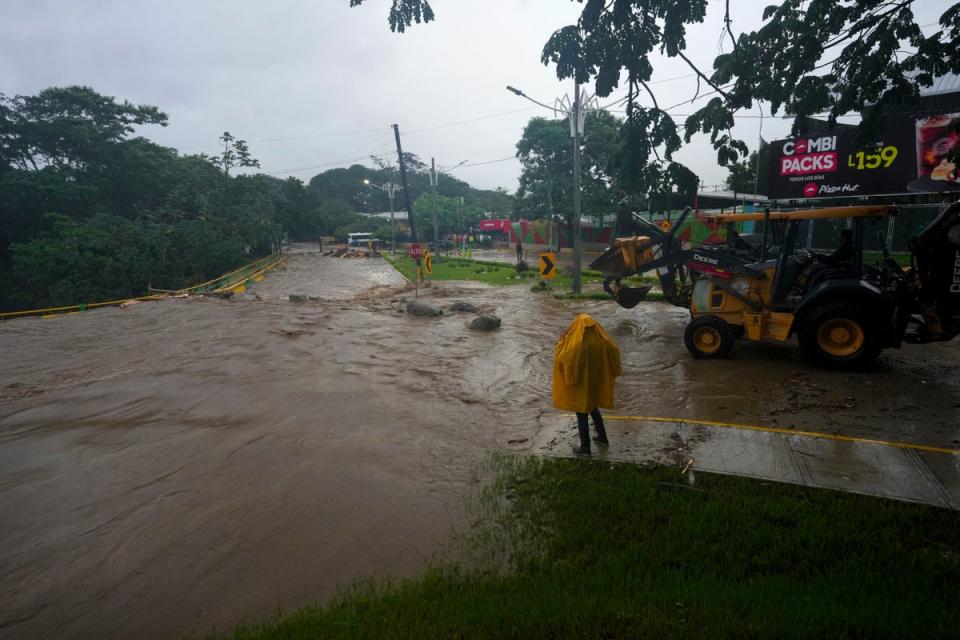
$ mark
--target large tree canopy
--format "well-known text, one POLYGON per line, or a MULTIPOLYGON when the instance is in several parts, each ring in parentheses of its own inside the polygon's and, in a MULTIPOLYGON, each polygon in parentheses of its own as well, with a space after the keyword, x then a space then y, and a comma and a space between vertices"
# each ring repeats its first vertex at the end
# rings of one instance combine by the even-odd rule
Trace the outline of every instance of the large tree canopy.
MULTIPOLYGON (((682 191, 694 188, 697 180, 689 170, 672 160, 674 153, 699 132, 708 135, 723 166, 747 156, 747 145, 731 134, 737 111, 767 103, 771 113, 794 116, 794 133, 802 133, 807 116, 825 113, 832 124, 844 113, 863 112, 865 133, 878 130, 886 105, 910 103, 940 74, 960 72, 960 3, 953 4, 939 18, 939 29, 926 36, 912 13, 916 0, 785 0, 762 9, 763 26, 756 31, 735 35, 733 25, 738 16, 731 12, 731 0, 712 0, 723 8, 730 51, 714 58, 713 69, 701 69, 688 54, 687 26, 704 21, 710 0, 576 0, 584 6, 577 23, 558 29, 544 46, 542 61, 555 66, 558 78, 594 83, 597 95, 605 97, 625 84, 627 118, 621 134, 619 159, 621 185, 644 191, 678 186, 682 191), (696 85, 691 91, 691 100, 714 96, 685 120, 682 140, 677 123, 651 87, 655 55, 681 59, 695 73, 696 85)), ((433 20, 434 14, 427 0, 392 0, 390 27, 398 32, 416 22, 433 20)), ((760 11, 759 2, 737 2, 736 12, 760 11)), ((351 0, 352 7, 365 0, 351 0)))
MULTIPOLYGON (((517 198, 524 214, 546 217, 557 213, 572 221, 573 213, 573 149, 568 121, 535 117, 528 122, 518 143, 516 155, 522 167, 517 198)), ((614 180, 610 170, 618 153, 617 140, 622 122, 607 111, 598 111, 587 119, 582 161, 583 183, 583 210, 585 215, 602 216, 614 212, 614 180)))

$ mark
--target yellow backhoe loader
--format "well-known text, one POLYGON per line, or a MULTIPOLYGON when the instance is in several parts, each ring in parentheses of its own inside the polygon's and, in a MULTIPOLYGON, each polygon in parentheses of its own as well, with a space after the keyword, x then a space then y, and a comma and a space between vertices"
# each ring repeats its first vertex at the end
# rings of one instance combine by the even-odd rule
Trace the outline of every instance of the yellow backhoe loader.
POLYGON ((875 231, 883 248, 887 246, 879 223, 897 212, 893 206, 859 206, 793 211, 713 215, 707 222, 727 225, 727 244, 684 248, 674 235, 690 209, 668 233, 647 222, 648 235, 619 239, 589 266, 607 275, 604 286, 621 306, 632 308, 650 288, 619 287, 620 278, 655 270, 666 300, 690 309, 691 319, 684 333, 685 346, 696 358, 719 358, 727 356, 737 339, 785 341, 796 334, 803 354, 815 363, 832 368, 855 368, 875 358, 885 347, 899 348, 902 342, 916 343, 948 340, 960 333, 960 203, 953 204, 910 241, 911 267, 903 268, 883 249, 883 258, 873 264, 864 263, 863 248, 867 234, 875 231), (833 260, 798 248, 798 230, 803 220, 848 219, 852 235, 846 256, 833 260), (746 221, 764 222, 761 246, 751 246, 736 235, 735 224, 746 221))

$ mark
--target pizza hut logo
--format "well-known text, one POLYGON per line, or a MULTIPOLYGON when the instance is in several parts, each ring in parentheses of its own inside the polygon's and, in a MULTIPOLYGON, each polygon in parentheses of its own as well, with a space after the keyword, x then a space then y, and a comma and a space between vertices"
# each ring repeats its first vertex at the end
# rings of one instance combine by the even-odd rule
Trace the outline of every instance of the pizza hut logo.
POLYGON ((780 160, 780 175, 785 176, 832 172, 838 171, 837 136, 825 136, 818 138, 790 140, 784 143, 780 160))
POLYGON ((815 183, 809 183, 803 187, 803 193, 805 197, 813 197, 819 194, 819 186, 815 183))

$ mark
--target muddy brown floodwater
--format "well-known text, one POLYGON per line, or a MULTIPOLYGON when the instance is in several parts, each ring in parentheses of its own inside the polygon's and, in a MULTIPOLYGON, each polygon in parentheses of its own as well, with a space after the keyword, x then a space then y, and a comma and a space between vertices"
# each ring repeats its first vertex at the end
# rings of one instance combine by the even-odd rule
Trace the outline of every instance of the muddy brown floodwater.
MULTIPOLYGON (((604 324, 621 345, 625 372, 617 388, 618 412, 752 422, 954 446, 960 443, 959 344, 914 347, 885 354, 873 372, 858 375, 823 372, 801 363, 793 346, 739 345, 726 362, 693 361, 680 340, 687 312, 658 303, 627 311, 605 301, 561 302, 531 293, 525 286, 494 289, 468 283, 440 283, 426 294, 440 305, 464 298, 499 315, 504 327, 493 334, 467 331, 468 316, 449 313, 438 319, 413 318, 399 311, 404 282, 383 260, 340 260, 302 252, 291 256, 289 270, 272 273, 240 300, 176 299, 48 319, 23 319, 0 324, 0 638, 172 638, 230 628, 242 615, 254 620, 323 599, 358 577, 415 573, 465 525, 464 498, 480 479, 490 450, 514 449, 537 436, 540 416, 548 412, 553 342, 577 312, 586 310, 604 324), (320 298, 299 305, 286 300, 291 292, 320 298)), ((612 448, 619 424, 610 423, 612 448)))

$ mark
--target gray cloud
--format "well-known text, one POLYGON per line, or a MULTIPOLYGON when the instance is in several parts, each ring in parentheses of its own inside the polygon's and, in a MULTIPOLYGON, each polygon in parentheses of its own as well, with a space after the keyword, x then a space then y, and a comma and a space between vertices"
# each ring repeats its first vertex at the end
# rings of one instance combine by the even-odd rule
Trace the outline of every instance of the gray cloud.
MULTIPOLYGON (((546 102, 572 89, 570 83, 558 83, 553 70, 540 64, 540 50, 552 31, 575 20, 582 5, 561 0, 433 0, 437 22, 394 35, 387 27, 388 0, 370 0, 360 8, 350 9, 348 0, 199 2, 183 0, 89 0, 82 2, 46 0, 4 0, 0 36, 0 92, 26 95, 54 85, 89 84, 100 92, 137 102, 158 105, 170 115, 170 127, 144 129, 144 136, 188 152, 214 151, 217 138, 224 129, 247 140, 266 173, 317 166, 291 174, 306 179, 327 166, 365 157, 369 153, 392 154, 392 122, 409 132, 521 109, 531 105, 504 90, 509 83, 546 102)), ((483 162, 511 156, 526 120, 542 111, 532 109, 470 123, 405 135, 405 149, 448 166, 464 160, 483 162)), ((719 50, 723 2, 715 2, 707 21, 691 30, 691 56, 706 70, 719 50)), ((515 188, 520 164, 512 160, 461 169, 457 175, 477 186, 515 188)), ((699 139, 678 155, 710 185, 726 177, 708 144, 699 139)), ((691 79, 656 84, 661 104, 677 104, 693 95, 691 79)), ((735 31, 757 28, 764 2, 735 2, 735 31)), ((655 67, 657 80, 690 73, 682 63, 665 59, 655 67)), ((934 22, 948 1, 918 2, 917 13, 921 21, 934 22)), ((760 121, 744 118, 734 132, 756 145, 760 121)), ((762 133, 767 140, 785 135, 790 127, 783 120, 765 120, 762 133)))

